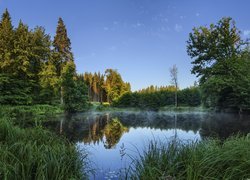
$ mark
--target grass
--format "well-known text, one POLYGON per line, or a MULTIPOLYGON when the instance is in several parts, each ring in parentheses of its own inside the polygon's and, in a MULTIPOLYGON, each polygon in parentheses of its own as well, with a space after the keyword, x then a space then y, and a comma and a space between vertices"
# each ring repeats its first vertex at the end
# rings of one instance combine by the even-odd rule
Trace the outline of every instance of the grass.
POLYGON ((171 106, 166 106, 161 108, 160 107, 159 111, 167 111, 182 112, 191 112, 189 111, 196 112, 206 112, 211 111, 211 109, 205 108, 201 106, 197 106, 193 107, 189 106, 177 106, 179 107, 171 106))
POLYGON ((144 151, 138 158, 134 158, 134 161, 131 166, 128 174, 130 175, 129 179, 166 179, 170 180, 175 179, 182 180, 217 179, 226 179, 230 180, 243 179, 250 179, 250 135, 243 137, 232 137, 222 142, 218 140, 206 140, 189 144, 183 144, 180 142, 171 142, 167 144, 160 144, 156 142, 151 142, 147 150, 144 151))
POLYGON ((5 119, 1 118, 0 121, 0 179, 8 180, 9 179, 19 179, 23 180, 40 179, 81 179, 85 177, 86 167, 86 156, 81 156, 81 159, 74 145, 46 130, 41 127, 37 127, 30 129, 22 129, 18 127, 13 125, 10 120, 5 119))
POLYGON ((49 117, 55 117, 55 116, 63 113, 64 112, 62 108, 63 107, 58 106, 46 105, 42 105, 22 106, 16 106, 4 105, 0 105, 0 117, 2 118, 6 118, 14 120, 15 122, 24 121, 30 121, 43 120, 45 121, 49 119, 49 117))
POLYGON ((107 102, 103 102, 103 104, 102 104, 99 102, 91 102, 90 111, 98 111, 117 112, 122 112, 131 111, 135 112, 142 111, 152 111, 169 112, 208 112, 213 111, 212 109, 201 107, 203 106, 194 106, 196 107, 188 106, 183 106, 181 105, 177 107, 171 105, 169 106, 161 107, 157 108, 157 110, 152 109, 148 109, 136 107, 117 107, 113 106, 107 102))

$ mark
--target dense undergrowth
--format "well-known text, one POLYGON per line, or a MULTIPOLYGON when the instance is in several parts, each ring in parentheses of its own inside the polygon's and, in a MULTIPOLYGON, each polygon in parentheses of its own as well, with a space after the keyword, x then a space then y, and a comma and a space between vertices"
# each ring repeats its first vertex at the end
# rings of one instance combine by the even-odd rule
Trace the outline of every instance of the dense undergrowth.
POLYGON ((160 144, 156 142, 151 142, 148 148, 137 158, 135 158, 133 163, 130 168, 131 177, 129 179, 179 179, 187 180, 210 179, 246 179, 250 178, 250 135, 243 137, 235 136, 237 137, 232 137, 222 142, 218 140, 207 140, 186 144, 173 141, 167 144, 160 144))

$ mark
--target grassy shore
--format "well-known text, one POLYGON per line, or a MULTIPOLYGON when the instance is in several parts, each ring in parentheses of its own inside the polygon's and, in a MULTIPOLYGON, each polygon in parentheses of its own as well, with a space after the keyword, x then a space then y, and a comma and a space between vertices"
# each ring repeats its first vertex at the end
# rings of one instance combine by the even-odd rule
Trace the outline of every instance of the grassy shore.
POLYGON ((45 121, 53 119, 53 117, 64 113, 63 109, 61 106, 43 105, 21 106, 1 105, 0 106, 0 116, 1 118, 5 118, 13 120, 14 122, 18 124, 23 122, 32 121, 45 121))
POLYGON ((75 145, 47 130, 39 126, 31 128, 21 128, 20 126, 22 122, 26 123, 28 121, 46 121, 51 119, 49 118, 63 113, 63 109, 59 106, 43 105, 34 105, 32 106, 0 106, 0 179, 52 179, 82 179, 87 177, 86 169, 87 165, 87 154, 84 152, 78 152, 75 145))
POLYGON ((106 102, 105 102, 102 104, 98 102, 91 102, 91 105, 89 111, 97 111, 120 112, 129 111, 133 112, 142 111, 150 111, 167 112, 209 112, 214 110, 206 108, 205 108, 201 106, 194 107, 188 106, 180 106, 176 107, 174 106, 170 106, 160 107, 160 108, 156 110, 157 109, 150 109, 135 107, 129 107, 131 108, 125 107, 115 107, 106 102))
POLYGON ((23 129, 13 125, 10 120, 5 119, 1 118, 0 121, 0 179, 26 179, 24 180, 33 179, 82 179, 87 175, 83 173, 85 168, 84 163, 85 158, 80 159, 80 157, 74 145, 46 130, 41 127, 37 127, 29 129, 23 129))
POLYGON ((189 144, 184 144, 175 142, 171 142, 167 144, 161 144, 154 142, 151 143, 147 149, 138 159, 134 159, 134 163, 130 167, 130 179, 166 179, 170 180, 175 179, 182 180, 217 179, 250 179, 250 135, 243 137, 232 137, 222 142, 218 140, 206 140, 189 144))

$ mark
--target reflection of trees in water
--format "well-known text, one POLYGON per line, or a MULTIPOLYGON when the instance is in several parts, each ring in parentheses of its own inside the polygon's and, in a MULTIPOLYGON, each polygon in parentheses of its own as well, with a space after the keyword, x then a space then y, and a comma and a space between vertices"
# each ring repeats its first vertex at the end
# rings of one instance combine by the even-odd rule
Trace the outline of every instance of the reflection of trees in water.
POLYGON ((89 117, 87 117, 88 125, 88 133, 86 133, 82 134, 83 138, 83 142, 85 143, 89 143, 100 144, 98 143, 103 142, 103 139, 104 135, 102 131, 105 127, 107 124, 109 120, 109 118, 108 113, 107 115, 101 116, 97 116, 93 118, 89 117))
POLYGON ((119 141, 123 134, 128 131, 128 128, 124 127, 117 117, 116 119, 112 119, 109 115, 110 114, 106 114, 104 115, 96 115, 83 117, 79 116, 68 116, 67 115, 66 120, 62 120, 61 122, 56 124, 51 123, 44 125, 47 127, 54 127, 54 131, 55 130, 61 134, 65 135, 69 140, 75 142, 79 141, 83 141, 86 145, 91 143, 95 144, 99 144, 100 142, 104 144, 105 148, 111 148, 115 146, 119 141))
POLYGON ((192 131, 195 133, 199 131, 201 124, 201 122, 202 114, 173 114, 175 113, 169 114, 159 113, 155 113, 151 112, 153 113, 137 113, 135 114, 121 113, 113 115, 114 117, 118 117, 125 126, 137 128, 138 127, 145 127, 155 129, 166 130, 175 129, 180 129, 186 131, 192 131))
POLYGON ((105 143, 104 144, 105 148, 109 149, 113 147, 117 144, 124 133, 124 132, 128 132, 128 128, 124 127, 121 122, 120 122, 118 118, 114 118, 116 119, 112 119, 105 127, 103 131, 105 135, 106 139, 105 143))
POLYGON ((128 128, 124 127, 118 118, 112 119, 111 120, 108 114, 104 116, 96 116, 94 121, 89 120, 89 128, 88 135, 83 137, 83 142, 86 143, 91 144, 89 143, 99 144, 100 142, 104 143, 104 147, 108 149, 112 148, 117 144, 124 133, 128 131, 128 128), (105 138, 105 143, 104 141, 105 138))
POLYGON ((204 138, 214 136, 221 138, 225 138, 240 131, 243 133, 250 133, 250 116, 242 116, 241 119, 239 115, 225 114, 176 114, 176 121, 175 118, 175 114, 142 112, 140 113, 116 113, 96 115, 94 114, 80 114, 63 118, 63 124, 57 121, 53 122, 48 122, 44 125, 54 131, 60 132, 73 142, 82 141, 89 144, 92 143, 97 144, 101 143, 105 144, 106 148, 111 148, 118 143, 123 134, 131 127, 135 128, 140 127, 146 127, 148 128, 165 130, 178 129, 186 131, 192 131, 195 133, 199 132, 203 139, 204 138), (116 121, 112 121, 115 117, 116 121))
POLYGON ((241 116, 237 114, 207 114, 205 118, 206 120, 202 122, 200 133, 200 134, 202 138, 215 137, 222 139, 228 138, 230 136, 238 134, 246 134, 250 132, 250 116, 241 116))

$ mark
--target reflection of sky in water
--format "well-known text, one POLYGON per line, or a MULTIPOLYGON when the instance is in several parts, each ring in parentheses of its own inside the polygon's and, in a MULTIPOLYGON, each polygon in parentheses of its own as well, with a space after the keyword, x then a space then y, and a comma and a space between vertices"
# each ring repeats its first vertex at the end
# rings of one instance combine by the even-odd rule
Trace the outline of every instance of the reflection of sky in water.
POLYGON ((138 155, 138 151, 141 153, 146 148, 149 141, 152 140, 158 141, 165 142, 172 140, 176 137, 180 140, 182 140, 185 142, 189 141, 200 140, 201 138, 198 132, 196 134, 192 131, 185 131, 178 129, 161 130, 159 129, 143 128, 140 127, 136 128, 130 128, 128 132, 123 134, 120 140, 113 149, 105 149, 103 142, 96 144, 91 143, 86 145, 84 143, 78 142, 77 144, 79 148, 84 147, 90 154, 89 158, 93 161, 94 166, 98 168, 96 174, 96 179, 102 178, 109 175, 106 173, 111 171, 109 178, 116 178, 112 171, 116 171, 116 174, 121 168, 125 168, 125 166, 130 164, 131 161, 128 155, 135 157, 138 155), (120 150, 124 149, 126 154, 122 159, 120 150))
POLYGON ((79 148, 85 149, 90 153, 89 158, 93 163, 93 168, 95 168, 97 173, 96 179, 104 179, 104 177, 112 179, 117 178, 115 170, 117 171, 130 163, 129 155, 134 157, 147 148, 147 145, 150 140, 159 141, 166 143, 176 137, 178 141, 187 142, 205 139, 211 137, 217 137, 221 139, 225 139, 233 134, 241 133, 246 134, 250 132, 250 116, 242 116, 230 114, 217 113, 175 113, 147 112, 117 112, 115 113, 91 113, 77 114, 73 116, 67 116, 63 117, 58 121, 50 121, 43 124, 46 127, 67 137, 72 142, 76 142, 79 148), (122 159, 120 150, 121 151, 127 154, 122 159), (107 174, 104 172, 110 172, 107 174))

